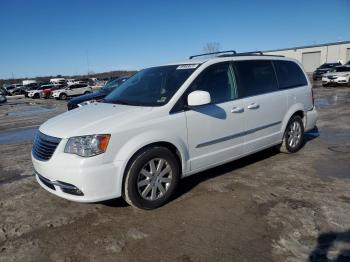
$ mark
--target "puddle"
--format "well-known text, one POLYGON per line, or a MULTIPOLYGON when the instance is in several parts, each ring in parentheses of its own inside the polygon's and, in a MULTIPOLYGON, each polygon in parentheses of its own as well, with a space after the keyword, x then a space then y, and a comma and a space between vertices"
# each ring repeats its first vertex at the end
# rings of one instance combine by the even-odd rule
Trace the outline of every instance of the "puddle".
MULTIPOLYGON (((348 159, 338 159, 340 158, 335 159, 334 157, 330 157, 328 160, 324 160, 317 162, 314 166, 318 175, 325 178, 329 178, 333 177, 338 178, 343 178, 350 179, 350 173, 349 171, 350 167, 350 163, 348 159)), ((339 156, 338 153, 337 156, 339 156)))
POLYGON ((348 132, 336 132, 321 130, 320 133, 320 138, 328 143, 333 144, 341 145, 347 144, 350 140, 350 133, 348 132))
MULTIPOLYGON (((316 138, 318 138, 328 143, 328 144, 332 144, 332 147, 342 146, 345 148, 340 149, 337 150, 344 151, 349 151, 350 132, 344 131, 339 131, 335 129, 329 128, 325 128, 325 127, 318 129, 317 127, 307 132, 305 132, 305 136, 306 140, 310 140, 316 138), (346 146, 348 148, 346 149, 345 149, 346 146)), ((337 149, 336 148, 332 151, 336 151, 337 149)))
POLYGON ((337 105, 343 104, 347 102, 348 102, 349 98, 348 97, 336 94, 335 95, 324 97, 315 98, 315 105, 317 109, 322 109, 337 105))
POLYGON ((53 108, 48 106, 44 107, 30 108, 26 108, 20 111, 15 111, 7 113, 6 115, 10 116, 23 117, 37 114, 44 113, 52 113, 58 111, 58 109, 57 108, 53 108))
POLYGON ((338 153, 350 153, 350 145, 333 145, 335 146, 330 146, 327 148, 331 151, 338 153))
POLYGON ((32 126, 31 128, 11 129, 13 130, 4 131, 0 132, 0 144, 13 144, 26 141, 31 141, 33 140, 38 129, 38 127, 33 128, 32 126))

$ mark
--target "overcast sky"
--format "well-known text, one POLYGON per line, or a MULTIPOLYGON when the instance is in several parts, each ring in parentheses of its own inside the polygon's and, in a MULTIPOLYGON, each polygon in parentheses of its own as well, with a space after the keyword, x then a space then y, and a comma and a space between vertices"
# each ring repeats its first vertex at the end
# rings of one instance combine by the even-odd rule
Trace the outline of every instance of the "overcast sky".
POLYGON ((202 52, 204 45, 209 42, 219 42, 222 50, 233 49, 240 51, 263 50, 350 40, 350 0, 292 0, 288 1, 274 0, 213 1, 197 0, 156 1, 70 0, 51 1, 43 0, 0 0, 0 78, 23 77, 31 77, 49 75, 58 75, 85 74, 88 70, 98 72, 125 69, 140 69, 144 67, 186 58, 190 55, 202 52))

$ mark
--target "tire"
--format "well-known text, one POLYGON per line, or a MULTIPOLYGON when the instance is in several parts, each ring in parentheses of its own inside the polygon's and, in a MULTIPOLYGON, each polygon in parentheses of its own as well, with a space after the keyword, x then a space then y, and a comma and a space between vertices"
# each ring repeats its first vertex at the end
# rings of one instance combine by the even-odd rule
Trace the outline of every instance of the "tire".
POLYGON ((84 91, 84 95, 90 94, 91 92, 90 91, 86 91, 85 93, 84 91))
POLYGON ((67 95, 64 93, 63 93, 59 95, 59 99, 62 100, 66 100, 67 99, 67 95))
POLYGON ((180 178, 179 165, 175 155, 168 150, 167 148, 155 146, 156 147, 150 147, 140 151, 130 160, 123 183, 123 197, 127 203, 136 208, 148 210, 158 208, 166 203, 176 189, 180 178), (153 171, 151 165, 152 161, 153 163, 153 171))
POLYGON ((35 99, 39 99, 40 97, 40 95, 36 93, 37 94, 33 94, 35 95, 31 98, 35 99))
POLYGON ((280 152, 287 153, 294 153, 298 151, 299 151, 303 144, 304 140, 304 127, 302 119, 299 115, 293 115, 289 121, 288 123, 284 134, 282 143, 279 148, 280 152))

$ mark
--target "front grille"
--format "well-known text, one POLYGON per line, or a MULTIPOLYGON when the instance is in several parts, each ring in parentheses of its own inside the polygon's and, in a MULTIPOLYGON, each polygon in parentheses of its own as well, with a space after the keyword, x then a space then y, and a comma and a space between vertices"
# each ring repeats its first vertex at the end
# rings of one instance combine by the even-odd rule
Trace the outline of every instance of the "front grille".
POLYGON ((34 140, 32 151, 33 156, 38 160, 42 161, 46 161, 50 159, 61 140, 60 138, 52 137, 44 134, 38 131, 34 140))

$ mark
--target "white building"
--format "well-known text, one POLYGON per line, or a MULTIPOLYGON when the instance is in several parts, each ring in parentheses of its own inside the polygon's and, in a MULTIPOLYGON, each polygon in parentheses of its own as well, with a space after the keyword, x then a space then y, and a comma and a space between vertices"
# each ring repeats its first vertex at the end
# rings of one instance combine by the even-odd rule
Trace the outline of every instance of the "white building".
POLYGON ((50 82, 54 84, 60 84, 65 83, 65 78, 53 78, 49 80, 51 81, 50 82))
POLYGON ((322 44, 305 46, 264 51, 262 52, 265 54, 281 55, 299 60, 303 65, 307 73, 308 72, 312 72, 319 66, 324 63, 330 63, 339 61, 344 64, 350 61, 350 41, 341 41, 343 42, 338 42, 322 44))

